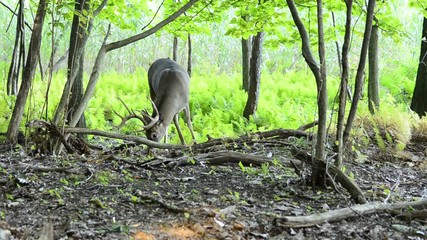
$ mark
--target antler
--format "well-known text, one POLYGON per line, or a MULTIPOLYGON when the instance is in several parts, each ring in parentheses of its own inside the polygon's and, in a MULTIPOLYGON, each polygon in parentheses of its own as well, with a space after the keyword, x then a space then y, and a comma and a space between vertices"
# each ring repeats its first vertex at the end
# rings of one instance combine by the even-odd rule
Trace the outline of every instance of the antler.
POLYGON ((143 117, 136 114, 135 113, 134 111, 129 109, 128 107, 120 97, 117 97, 119 101, 123 104, 127 111, 128 111, 129 115, 125 117, 122 116, 114 110, 112 111, 123 120, 121 122, 116 128, 119 129, 121 129, 125 123, 129 120, 133 118, 136 118, 140 120, 144 123, 145 123, 145 121, 143 117))
POLYGON ((142 111, 143 116, 137 115, 134 111, 129 109, 122 99, 118 96, 118 100, 123 104, 127 111, 128 111, 129 115, 124 117, 122 116, 114 110, 112 111, 123 120, 121 122, 116 128, 119 129, 129 120, 134 118, 138 119, 143 122, 145 126, 142 128, 147 129, 148 129, 152 127, 159 119, 159 113, 157 108, 153 101, 150 99, 151 102, 153 106, 154 112, 155 110, 156 115, 154 118, 150 117, 146 111, 142 111))
POLYGON ((154 117, 150 117, 150 116, 146 111, 142 111, 142 113, 144 117, 144 122, 145 126, 142 128, 147 129, 149 129, 153 127, 159 120, 160 116, 159 112, 155 104, 152 100, 153 99, 149 99, 152 104, 153 108, 154 112, 155 110, 155 115, 154 117), (146 120, 150 120, 149 124, 148 121, 146 120))

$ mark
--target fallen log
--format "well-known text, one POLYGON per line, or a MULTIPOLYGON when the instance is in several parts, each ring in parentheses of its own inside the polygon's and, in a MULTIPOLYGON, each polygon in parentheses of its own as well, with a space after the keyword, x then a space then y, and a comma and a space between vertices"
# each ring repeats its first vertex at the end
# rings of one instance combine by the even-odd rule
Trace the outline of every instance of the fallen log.
POLYGON ((291 228, 309 227, 328 222, 330 223, 339 221, 354 217, 359 216, 367 215, 377 213, 384 213, 394 211, 406 212, 411 211, 407 208, 420 208, 427 209, 427 200, 421 200, 419 201, 409 202, 389 203, 373 202, 330 211, 322 213, 317 213, 305 216, 287 216, 276 218, 275 221, 276 224, 281 227, 293 227, 291 228))

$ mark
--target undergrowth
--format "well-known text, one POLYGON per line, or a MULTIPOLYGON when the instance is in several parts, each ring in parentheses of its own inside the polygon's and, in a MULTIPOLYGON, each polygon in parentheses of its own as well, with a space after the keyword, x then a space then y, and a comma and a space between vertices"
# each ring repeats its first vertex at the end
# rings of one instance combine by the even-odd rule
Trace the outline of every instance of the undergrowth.
MULTIPOLYGON (((263 71, 260 90, 260 97, 256 116, 248 120, 242 117, 243 110, 248 96, 241 88, 241 74, 215 74, 199 73, 192 77, 190 91, 190 106, 194 129, 197 142, 206 141, 208 135, 215 138, 222 137, 234 137, 248 132, 284 128, 294 129, 302 125, 313 121, 317 118, 316 91, 315 82, 310 71, 304 70, 297 71, 275 72, 263 71)), ((85 113, 87 124, 89 128, 111 131, 117 131, 116 127, 122 119, 113 112, 117 112, 122 116, 128 114, 119 97, 131 109, 136 111, 146 109, 151 112, 151 105, 148 99, 149 95, 146 70, 140 67, 135 72, 126 74, 113 72, 105 72, 100 77, 94 95, 90 101, 85 113)), ((377 144, 381 145, 380 139, 406 144, 410 140, 411 128, 415 121, 408 112, 406 102, 401 100, 402 91, 410 95, 414 84, 406 78, 394 83, 389 79, 391 75, 386 75, 381 90, 381 108, 375 116, 371 116, 367 110, 366 99, 362 101, 359 107, 359 117, 361 124, 355 124, 354 135, 360 134, 357 129, 363 125, 363 129, 380 137, 375 137, 377 144)), ((26 119, 35 119, 46 118, 45 101, 47 81, 35 80, 26 113, 26 119)), ((47 119, 52 119, 53 112, 61 96, 66 75, 63 71, 54 75, 49 93, 49 101, 47 113, 47 119)), ((6 96, 5 89, 0 89, 2 93, 0 104, 0 131, 5 132, 12 112, 13 97, 6 96)), ((331 110, 336 108, 335 97, 339 82, 338 78, 328 77, 328 83, 329 105, 331 110)), ((142 123, 138 120, 130 120, 121 131, 132 134, 143 135, 141 129, 142 123)), ((180 123, 185 139, 190 142, 191 136, 182 117, 180 123)), ((170 129, 171 143, 180 143, 173 124, 170 129)), ((331 123, 332 131, 335 123, 331 123)))

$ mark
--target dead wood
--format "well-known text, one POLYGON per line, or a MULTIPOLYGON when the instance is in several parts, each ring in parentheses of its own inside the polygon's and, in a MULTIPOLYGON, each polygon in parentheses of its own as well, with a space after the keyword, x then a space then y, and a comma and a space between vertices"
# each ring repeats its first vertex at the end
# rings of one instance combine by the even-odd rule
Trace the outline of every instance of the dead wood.
POLYGON ((293 146, 292 152, 296 158, 301 160, 310 165, 314 160, 316 162, 316 166, 325 170, 328 174, 328 179, 333 183, 337 182, 341 184, 342 187, 346 189, 349 193, 352 199, 357 203, 365 203, 367 202, 364 196, 362 190, 354 183, 355 182, 333 164, 328 164, 328 165, 324 162, 316 159, 306 152, 300 150, 294 147, 293 146))
POLYGON ((237 138, 219 138, 215 139, 208 136, 208 141, 203 143, 195 144, 192 146, 192 150, 199 151, 205 149, 210 150, 211 147, 222 145, 241 142, 250 143, 256 142, 263 139, 285 139, 291 137, 302 138, 306 138, 311 139, 312 135, 303 131, 296 130, 290 129, 276 129, 272 130, 263 132, 258 132, 242 135, 237 138))
MULTIPOLYGON (((192 156, 184 156, 177 158, 163 158, 157 157, 157 158, 143 163, 141 166, 150 166, 150 167, 162 165, 166 165, 169 167, 183 166, 187 166, 196 164, 215 165, 219 165, 232 163, 237 164, 241 163, 246 166, 260 166, 266 163, 272 164, 273 158, 271 158, 259 155, 252 155, 238 152, 224 151, 220 151, 216 152, 205 153, 201 154, 192 156)), ((299 160, 292 160, 281 157, 278 159, 281 163, 287 166, 291 166, 291 162, 294 162, 294 164, 300 164, 299 160)))
MULTIPOLYGON (((136 143, 137 144, 143 144, 153 148, 165 149, 188 150, 195 152, 199 151, 204 152, 218 151, 217 146, 221 146, 221 150, 227 149, 227 144, 246 143, 250 144, 253 143, 267 141, 271 144, 274 144, 278 146, 290 146, 290 144, 279 140, 291 137, 302 138, 300 137, 311 138, 311 134, 302 131, 289 129, 278 129, 262 132, 257 132, 241 136, 237 138, 224 138, 214 139, 210 138, 207 142, 192 145, 190 147, 181 145, 167 144, 152 141, 142 137, 98 130, 94 129, 80 128, 67 128, 59 129, 52 123, 41 120, 36 120, 31 122, 28 126, 37 128, 46 128, 50 134, 58 137, 67 150, 68 153, 73 153, 76 147, 74 147, 66 140, 65 135, 70 134, 81 134, 94 135, 108 138, 119 139, 136 143)), ((91 146, 84 141, 74 141, 79 144, 79 149, 86 149, 80 145, 86 145, 87 149, 91 148, 94 149, 101 149, 99 147, 91 146)))
POLYGON ((51 221, 50 220, 46 222, 45 222, 42 229, 41 228, 40 234, 40 238, 39 236, 38 240, 53 240, 54 238, 53 229, 53 225, 51 221))
POLYGON ((390 211, 391 214, 401 219, 407 220, 409 221, 417 219, 427 219, 427 209, 422 209, 424 210, 410 211, 405 211, 405 212, 394 210, 390 211))
POLYGON ((181 150, 189 149, 189 147, 181 145, 168 144, 152 141, 146 138, 135 136, 117 133, 112 132, 108 132, 94 129, 80 128, 66 128, 63 130, 67 133, 71 133, 84 134, 100 136, 110 138, 119 139, 136 143, 141 144, 148 145, 146 146, 162 149, 183 149, 181 150))
POLYGON ((326 222, 335 222, 358 216, 367 215, 377 213, 386 213, 392 211, 397 211, 404 212, 411 211, 407 208, 422 208, 425 210, 427 207, 427 200, 421 200, 419 201, 410 202, 388 203, 374 202, 335 210, 322 213, 318 213, 305 216, 288 216, 282 217, 275 219, 276 224, 281 227, 293 227, 293 228, 314 226, 318 224, 322 224, 326 222))
POLYGON ((171 203, 168 203, 164 201, 146 194, 140 193, 142 192, 138 190, 137 192, 136 190, 136 196, 143 200, 148 200, 155 203, 159 204, 162 207, 172 212, 177 213, 187 213, 191 212, 191 210, 186 208, 180 208, 171 203))
POLYGON ((318 120, 316 120, 314 121, 309 123, 301 126, 298 128, 296 129, 300 131, 305 131, 318 125, 318 120))

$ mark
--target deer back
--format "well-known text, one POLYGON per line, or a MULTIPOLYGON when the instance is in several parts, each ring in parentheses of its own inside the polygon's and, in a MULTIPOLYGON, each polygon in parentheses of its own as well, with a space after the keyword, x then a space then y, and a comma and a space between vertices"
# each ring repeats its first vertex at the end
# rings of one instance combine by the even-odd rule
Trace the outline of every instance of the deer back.
POLYGON ((174 61, 168 58, 162 58, 155 61, 150 67, 148 73, 148 79, 150 90, 150 94, 151 98, 158 109, 159 117, 158 123, 146 131, 148 139, 156 140, 161 139, 164 135, 174 116, 177 114, 188 105, 189 97, 189 89, 190 79, 186 70, 174 61))

